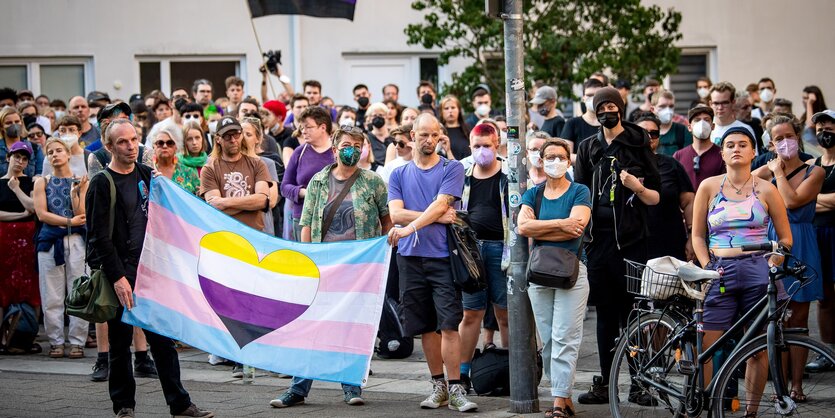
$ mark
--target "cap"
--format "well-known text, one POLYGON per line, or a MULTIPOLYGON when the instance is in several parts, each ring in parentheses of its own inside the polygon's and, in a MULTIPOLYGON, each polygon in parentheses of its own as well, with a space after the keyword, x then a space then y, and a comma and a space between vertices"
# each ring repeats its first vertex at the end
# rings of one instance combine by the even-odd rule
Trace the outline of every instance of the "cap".
POLYGON ((8 151, 9 156, 14 153, 25 153, 28 158, 31 159, 33 154, 32 146, 30 145, 28 141, 19 141, 13 144, 12 144, 8 151))
POLYGON ((242 131, 242 127, 239 122, 234 118, 229 116, 225 116, 218 121, 216 135, 221 137, 227 133, 235 130, 242 131))
POLYGON ((619 91, 613 87, 606 86, 599 89, 595 94, 593 98, 593 105, 595 113, 601 105, 608 102, 615 104, 618 108, 622 116, 624 112, 624 103, 619 91))
POLYGON ((286 106, 283 102, 276 100, 271 100, 264 103, 263 107, 267 109, 282 120, 286 118, 287 110, 286 106))
POLYGON ((713 110, 711 107, 701 104, 694 107, 688 111, 688 122, 691 122, 694 117, 700 114, 707 114, 713 119, 715 115, 713 110))
POLYGON ((744 135, 750 139, 752 144, 756 144, 757 142, 752 132, 749 128, 740 126, 735 126, 730 128, 722 135, 721 139, 720 144, 723 144, 725 139, 729 136, 735 134, 740 134, 744 135))
POLYGON ((619 79, 615 82, 614 87, 618 89, 625 89, 629 90, 633 89, 631 84, 628 80, 624 79, 619 79))
POLYGON ((31 90, 26 89, 22 89, 17 92, 18 98, 22 100, 23 96, 30 96, 34 98, 34 96, 31 90))
POLYGON ((134 101, 141 100, 139 101, 143 100, 142 95, 137 93, 131 95, 128 101, 129 103, 133 103, 134 101))
POLYGON ((535 96, 529 103, 537 105, 544 103, 549 100, 557 100, 557 94, 556 90, 552 87, 548 86, 543 86, 537 89, 535 96))
POLYGON ((87 101, 90 102, 95 102, 104 100, 108 102, 112 102, 108 94, 100 91, 91 91, 87 96, 87 101))
POLYGON ((822 123, 822 119, 827 118, 835 122, 835 111, 830 109, 828 109, 823 111, 815 113, 812 117, 812 122, 817 124, 820 120, 822 123))
POLYGON ((481 83, 472 88, 470 96, 475 99, 475 94, 480 90, 486 91, 487 94, 492 94, 490 87, 486 84, 485 83, 481 83))
POLYGON ((101 108, 100 109, 97 115, 97 120, 111 119, 114 114, 117 110, 123 114, 129 117, 132 115, 132 111, 131 107, 127 104, 123 102, 117 102, 119 103, 109 104, 101 108))

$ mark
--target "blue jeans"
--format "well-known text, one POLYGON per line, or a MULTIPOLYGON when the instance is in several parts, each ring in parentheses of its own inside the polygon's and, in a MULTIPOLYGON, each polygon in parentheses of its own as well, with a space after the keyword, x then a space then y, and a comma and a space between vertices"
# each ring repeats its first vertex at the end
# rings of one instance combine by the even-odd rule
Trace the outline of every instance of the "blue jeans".
MULTIPOLYGON (((312 379, 308 379, 299 377, 293 377, 291 385, 288 390, 292 393, 303 397, 307 397, 310 391, 313 381, 312 379)), ((362 390, 359 386, 356 386, 343 383, 342 386, 344 392, 353 391, 358 392, 356 393, 361 394, 362 390)))
POLYGON ((488 288, 471 294, 463 292, 463 306, 465 310, 486 310, 488 295, 494 307, 501 309, 507 309, 507 277, 501 267, 503 248, 503 241, 487 240, 479 240, 478 242, 487 275, 488 288))

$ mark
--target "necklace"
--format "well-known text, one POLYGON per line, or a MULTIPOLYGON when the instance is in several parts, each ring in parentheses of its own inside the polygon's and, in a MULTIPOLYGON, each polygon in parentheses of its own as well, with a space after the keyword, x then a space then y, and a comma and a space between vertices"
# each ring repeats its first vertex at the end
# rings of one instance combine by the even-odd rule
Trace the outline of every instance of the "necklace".
POLYGON ((227 171, 231 173, 236 167, 243 157, 243 156, 237 160, 232 162, 231 164, 227 161, 221 157, 221 162, 222 160, 227 169, 227 171))
POLYGON ((737 195, 743 195, 742 190, 748 182, 752 178, 752 174, 749 174, 749 178, 745 180, 745 181, 738 189, 729 178, 728 182, 735 191, 737 195))

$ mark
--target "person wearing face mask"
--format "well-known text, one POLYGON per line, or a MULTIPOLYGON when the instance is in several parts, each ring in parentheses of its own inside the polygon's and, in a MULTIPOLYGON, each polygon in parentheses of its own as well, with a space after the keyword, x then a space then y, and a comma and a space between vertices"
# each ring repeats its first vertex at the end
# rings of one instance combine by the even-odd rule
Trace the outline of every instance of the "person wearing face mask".
POLYGON ((469 223, 476 235, 487 275, 487 288, 476 293, 463 293, 463 319, 458 327, 461 338, 461 381, 468 390, 470 386, 470 364, 478 341, 489 300, 498 323, 503 348, 508 346, 507 279, 502 264, 509 262, 509 247, 505 246, 508 218, 507 185, 508 183, 506 161, 497 155, 499 136, 497 130, 492 124, 484 123, 476 126, 470 134, 470 143, 474 164, 466 169, 462 199, 462 209, 468 213, 469 223))
POLYGON ((354 100, 357 104, 356 117, 356 126, 364 129, 363 123, 365 120, 367 110, 371 103, 371 94, 368 88, 365 84, 357 84, 352 90, 354 96, 354 100))
POLYGON ((734 110, 737 120, 749 126, 753 130, 755 138, 761 138, 757 144, 757 150, 759 154, 767 152, 767 148, 763 145, 762 138, 764 133, 761 120, 752 116, 753 100, 749 95, 744 95, 737 97, 734 101, 734 110))
MULTIPOLYGON (((824 181, 825 169, 805 162, 799 156, 799 143, 804 125, 792 115, 775 114, 767 126, 778 157, 769 161, 767 165, 756 170, 753 174, 764 180, 770 180, 776 187, 786 206, 793 243, 792 254, 814 272, 821 272, 821 254, 818 248, 816 231, 813 223, 816 210, 816 199, 824 181)), ((803 284, 796 293, 789 292, 792 296, 789 306, 791 314, 786 321, 787 326, 793 328, 808 328, 808 321, 810 302, 823 299, 822 278, 820 274, 811 274, 811 279, 803 284)), ((792 385, 790 395, 793 400, 803 403, 806 399, 801 384, 809 350, 792 349, 790 350, 791 378, 792 385)), ((786 289, 796 289, 800 284, 795 276, 782 279, 786 289)), ((769 225, 768 236, 770 240, 777 240, 777 233, 773 225, 769 225)))
MULTIPOLYGON (((541 86, 537 91, 535 97, 529 102, 537 106, 537 110, 540 115, 544 117, 544 121, 539 130, 545 132, 552 137, 558 137, 562 131, 566 123, 561 113, 557 108, 557 94, 555 88, 548 86, 541 86)), ((574 143, 570 144, 573 150, 574 143)))
POLYGON ((527 156, 527 160, 529 164, 528 170, 527 189, 531 189, 545 182, 547 178, 543 167, 540 150, 543 144, 551 138, 546 132, 536 131, 530 133, 526 141, 527 156))
MULTIPOLYGON (((386 234, 393 226, 387 205, 388 195, 384 181, 374 172, 360 168, 358 164, 361 160, 361 150, 368 139, 360 128, 349 126, 338 128, 332 136, 332 153, 335 163, 326 166, 311 178, 302 210, 300 221, 302 242, 332 242, 370 239, 386 234)), ((295 376, 290 386, 286 392, 269 403, 274 408, 283 408, 303 404, 311 389, 312 380, 295 376)), ((346 404, 354 406, 363 405, 362 390, 359 386, 342 383, 343 400, 346 404)))
POLYGON ((673 156, 683 167, 688 176, 693 188, 697 190, 702 181, 725 172, 725 167, 720 148, 712 142, 710 135, 713 129, 713 122, 714 114, 712 109, 705 105, 698 105, 688 111, 689 128, 694 142, 689 146, 675 152, 673 156))
POLYGON ((752 117, 762 120, 765 116, 774 111, 776 93, 777 91, 773 80, 768 77, 763 77, 758 81, 757 85, 759 93, 760 102, 758 107, 752 110, 752 117))
MULTIPOLYGON (((820 146, 824 148, 824 154, 814 160, 813 164, 820 167, 824 170, 824 181, 817 199, 814 223, 816 229, 818 249, 821 255, 821 269, 820 274, 823 284, 823 297, 818 306, 818 321, 821 341, 828 345, 831 349, 835 349, 835 175, 831 175, 835 170, 835 111, 828 109, 814 114, 811 118, 816 130, 816 138, 820 146)), ((805 368, 807 372, 822 372, 835 370, 835 365, 822 356, 811 361, 805 368)))
POLYGON ((709 101, 710 89, 712 85, 712 82, 709 77, 699 77, 696 82, 696 93, 698 97, 697 99, 691 102, 690 107, 691 109, 696 107, 699 105, 709 105, 709 101))
POLYGON ((593 98, 595 94, 600 88, 605 87, 602 82, 594 78, 590 78, 584 83, 581 107, 583 111, 582 115, 579 117, 570 118, 565 124, 563 129, 559 136, 573 143, 577 146, 585 140, 597 134, 600 130, 600 125, 593 107, 593 98))
POLYGON ((28 165, 23 171, 26 176, 33 177, 41 175, 44 162, 44 155, 41 147, 29 141, 27 137, 28 133, 23 126, 22 117, 18 111, 12 107, 8 107, 0 110, 0 139, 0 172, 5 172, 8 168, 7 154, 12 145, 18 142, 27 142, 33 150, 33 156, 28 165))
POLYGON ((675 95, 669 90, 661 89, 654 94, 651 101, 652 105, 652 111, 658 118, 660 122, 660 136, 658 141, 656 153, 668 156, 672 156, 677 151, 682 149, 691 144, 693 140, 691 134, 685 125, 674 122, 675 112, 675 95))
POLYGON ((650 233, 648 259, 666 256, 672 256, 681 260, 691 260, 695 257, 691 245, 688 239, 692 226, 692 213, 695 190, 682 165, 672 157, 659 153, 660 145, 660 129, 663 124, 652 112, 637 115, 636 124, 646 130, 650 138, 650 147, 654 152, 661 180, 660 199, 659 204, 649 207, 649 225, 650 233))
POLYGON ((482 83, 477 85, 472 91, 471 95, 472 101, 471 103, 474 110, 474 112, 466 117, 465 121, 468 126, 475 126, 480 121, 489 118, 497 116, 502 114, 502 112, 496 109, 492 109, 491 89, 487 85, 482 83))
POLYGON ((576 182, 588 186, 593 196, 591 227, 586 234, 590 285, 591 291, 589 303, 598 306, 597 331, 598 352, 602 376, 594 376, 592 388, 577 399, 584 404, 597 404, 608 403, 608 379, 613 357, 612 351, 621 326, 625 325, 634 300, 626 290, 625 259, 641 262, 647 261, 647 239, 649 235, 646 207, 658 204, 661 181, 646 131, 632 123, 623 121, 624 104, 618 91, 610 86, 598 90, 593 99, 593 108, 603 128, 599 134, 584 141, 578 146, 574 173, 576 182))
POLYGON ((654 95, 661 87, 660 83, 654 79, 648 79, 645 84, 641 95, 643 102, 638 107, 630 113, 626 113, 628 116, 627 120, 634 121, 636 117, 639 113, 652 111, 652 105, 651 100, 654 95))
MULTIPOLYGON (((527 190, 522 198, 522 206, 518 216, 519 235, 533 239, 534 246, 544 245, 564 248, 580 255, 582 251, 583 233, 590 221, 592 204, 590 190, 586 185, 569 181, 565 175, 571 163, 569 146, 565 140, 549 139, 542 145, 539 153, 547 178, 546 182, 527 190)), ((577 282, 569 289, 559 289, 531 283, 528 292, 539 335, 543 343, 544 370, 551 383, 551 394, 554 398, 553 406, 545 410, 546 416, 565 417, 574 416, 574 407, 571 395, 583 332, 583 321, 590 290, 587 263, 580 260, 577 282)))
MULTIPOLYGON (((81 147, 79 143, 79 134, 82 123, 77 117, 68 115, 60 119, 57 124, 58 137, 68 148, 70 152, 69 159, 69 168, 73 175, 79 178, 88 175, 87 165, 85 158, 85 151, 81 147)), ((43 166, 43 175, 47 176, 52 174, 52 165, 48 161, 44 161, 43 166)))
MULTIPOLYGON (((781 115, 794 117, 794 115, 790 113, 773 112, 765 116, 762 122, 762 126, 765 128, 762 138, 763 141, 767 141, 767 147, 768 151, 757 156, 753 161, 751 165, 752 171, 764 166, 770 161, 778 157, 775 147, 775 143, 770 136, 770 127, 772 123, 771 120, 778 115, 781 115)), ((801 161, 808 161, 814 158, 811 154, 806 153, 804 149, 804 143, 801 141, 798 142, 799 152, 799 157, 801 161)))
POLYGON ((385 161, 386 157, 387 147, 391 144, 393 140, 390 135, 388 127, 386 125, 386 115, 388 112, 388 108, 383 102, 376 102, 368 107, 366 111, 367 133, 376 162, 377 161, 385 161))

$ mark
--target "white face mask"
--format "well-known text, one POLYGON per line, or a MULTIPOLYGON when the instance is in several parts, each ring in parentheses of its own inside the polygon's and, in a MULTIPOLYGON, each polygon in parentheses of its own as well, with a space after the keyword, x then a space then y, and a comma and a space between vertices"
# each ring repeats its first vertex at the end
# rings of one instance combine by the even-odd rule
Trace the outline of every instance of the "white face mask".
POLYGON ((69 148, 71 148, 78 143, 79 139, 78 135, 72 134, 65 134, 60 137, 61 141, 69 148))
POLYGON ((489 105, 485 104, 481 104, 483 105, 479 105, 475 110, 475 113, 479 116, 484 117, 488 116, 491 109, 489 105))
POLYGON ((674 110, 671 108, 663 108, 658 111, 657 114, 661 123, 665 125, 670 123, 672 120, 674 114, 674 110))
POLYGON ((209 130, 211 134, 215 134, 217 130, 217 127, 218 121, 216 120, 209 122, 208 127, 209 125, 209 130))
POLYGON ((702 99, 705 99, 709 94, 709 88, 703 87, 702 88, 698 88, 697 91, 698 96, 702 99))
POLYGON ((762 134, 761 138, 764 144, 767 144, 771 142, 771 138, 769 133, 770 132, 766 131, 762 134))
POLYGON ((691 125, 692 133, 696 138, 701 139, 708 139, 712 131, 711 125, 708 121, 702 120, 691 125))
POLYGON ((585 101, 586 111, 589 112, 593 112, 593 98, 590 98, 585 101))
POLYGON ((88 120, 90 124, 96 126, 98 124, 97 117, 95 116, 91 116, 88 120))
POLYGON ((568 167, 568 161, 561 161, 557 159, 551 161, 544 161, 544 170, 547 175, 552 178, 560 178, 564 176, 567 171, 568 167))
POLYGON ((528 161, 531 163, 532 167, 539 168, 541 167, 541 159, 540 155, 538 151, 534 152, 529 152, 527 155, 528 161))
POLYGON ((339 126, 354 126, 355 124, 355 120, 351 118, 342 118, 339 123, 339 126))
POLYGON ((774 96, 774 91, 769 88, 765 88, 761 90, 760 91, 760 99, 764 102, 769 103, 773 100, 774 96))
POLYGON ((500 144, 502 145, 506 145, 508 141, 507 131, 501 131, 500 134, 500 144))
POLYGON ((64 111, 56 110, 55 113, 55 119, 56 121, 61 119, 62 117, 66 115, 66 112, 64 111))

